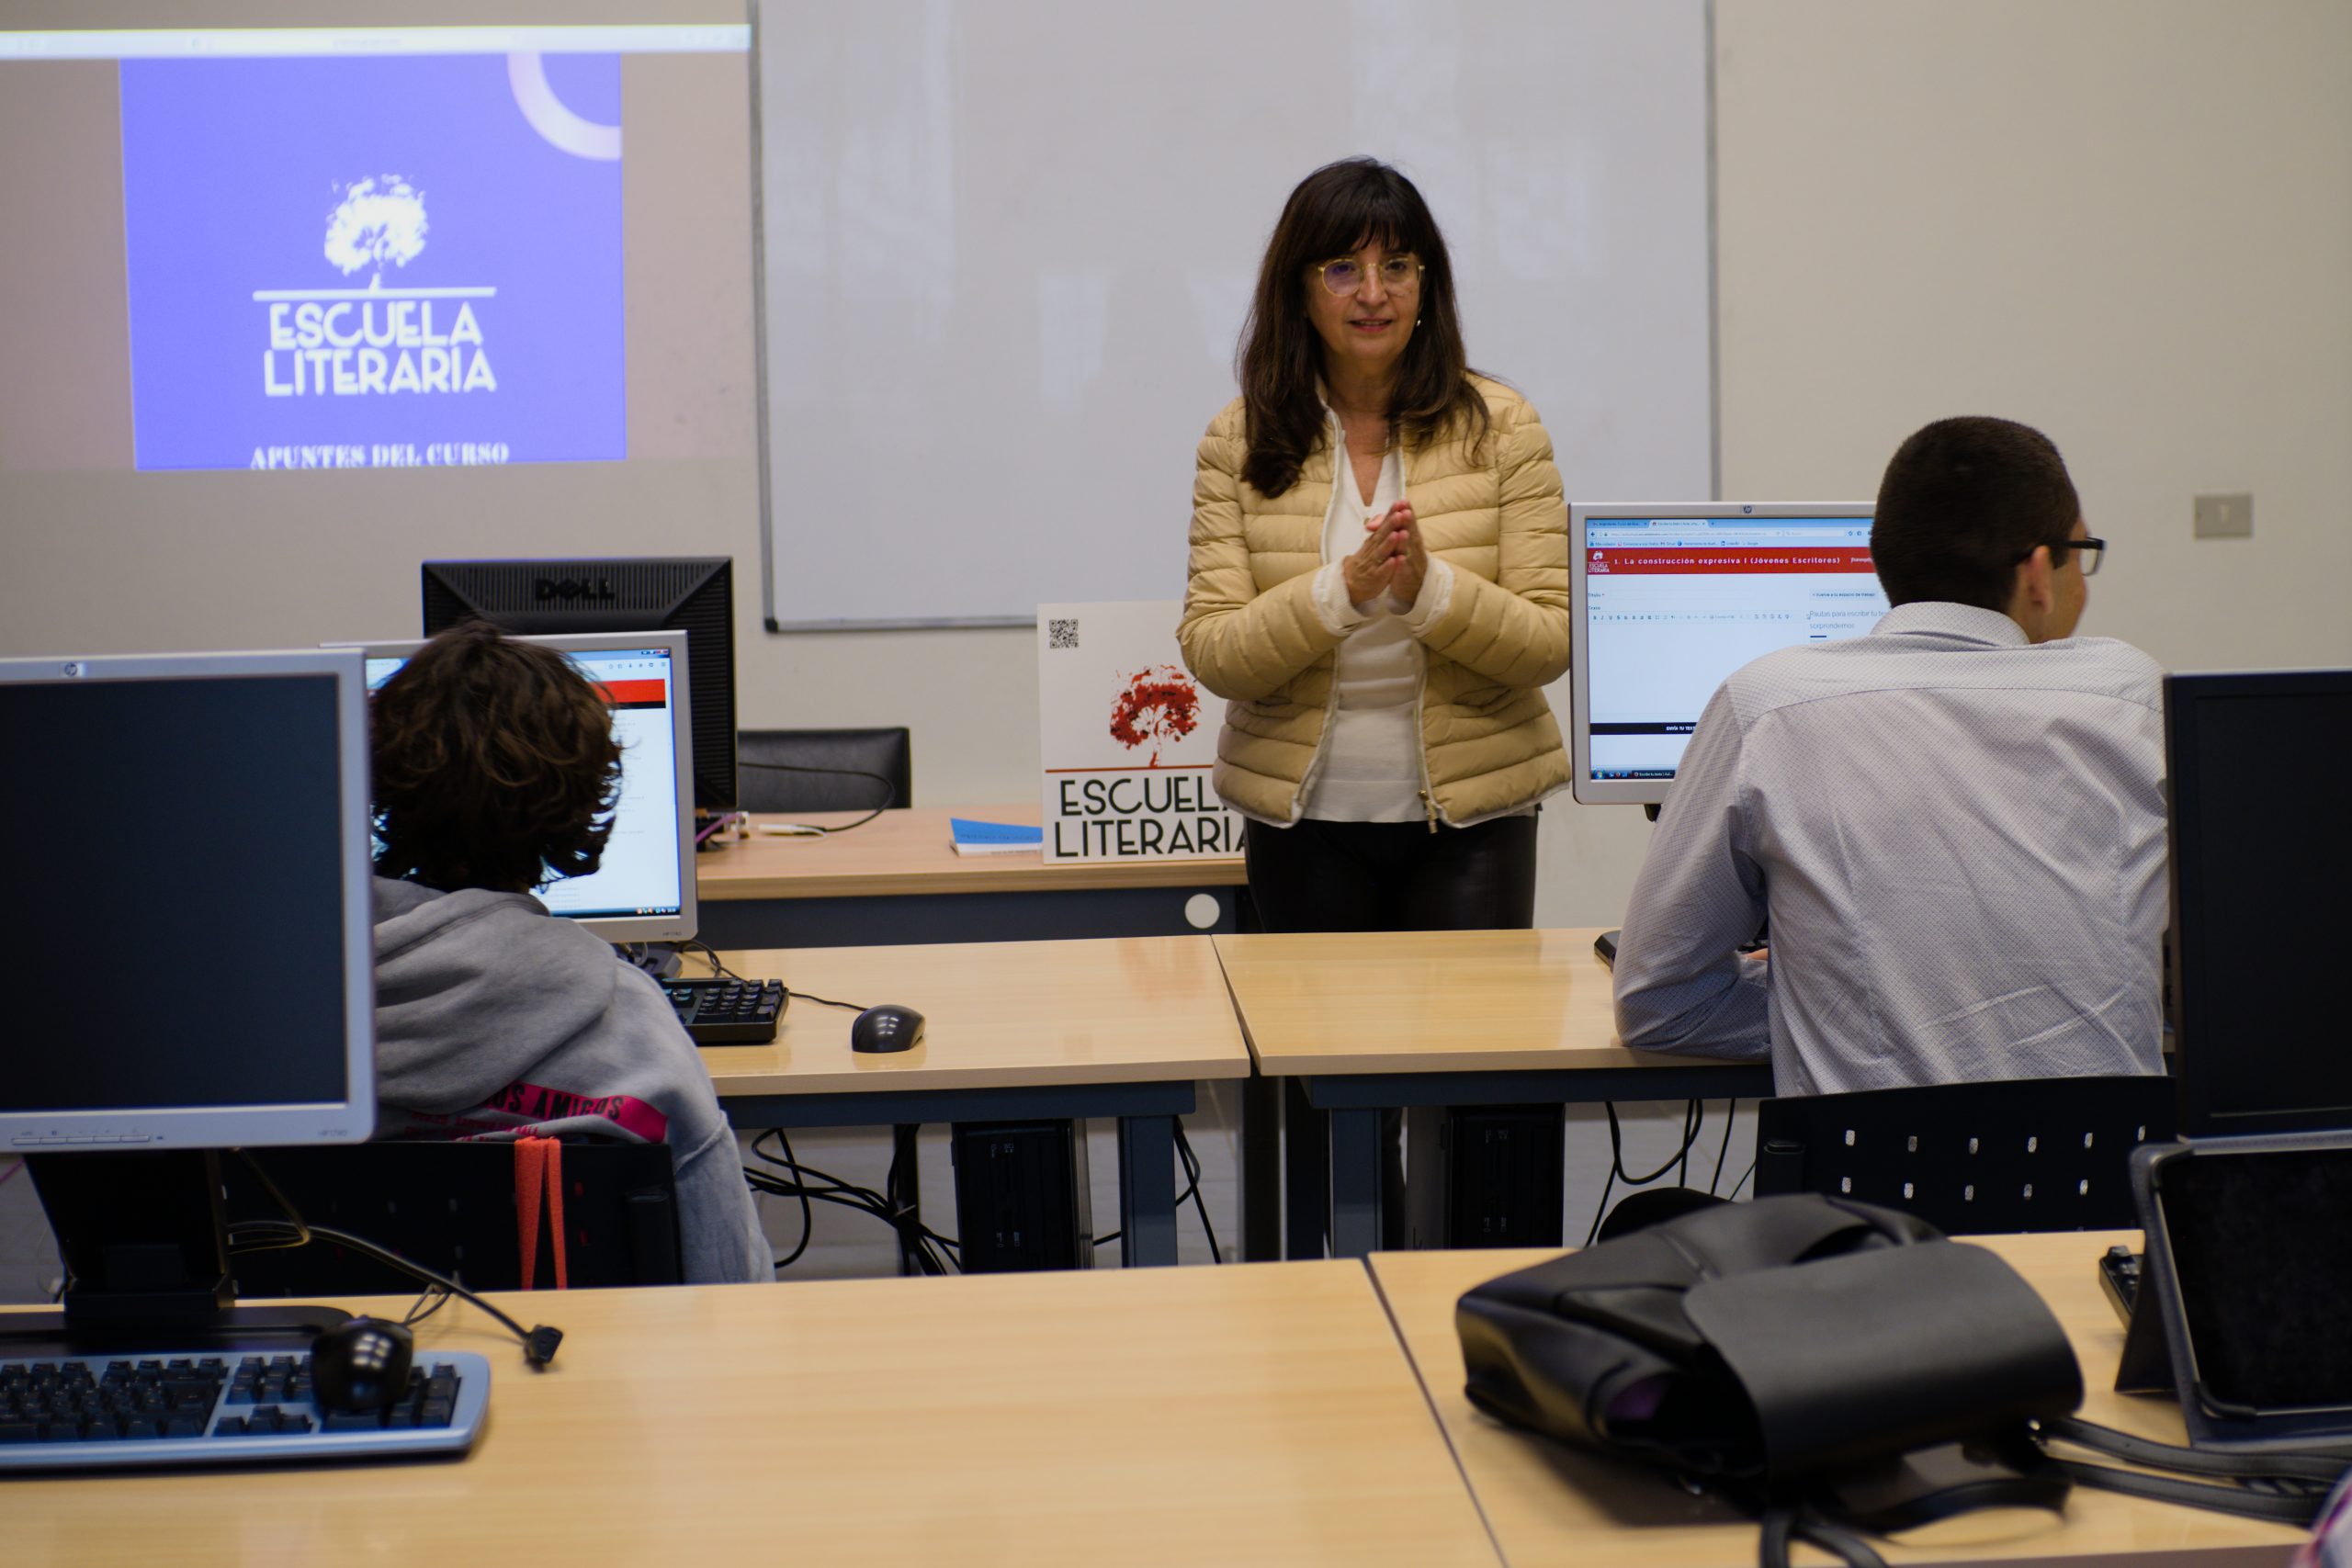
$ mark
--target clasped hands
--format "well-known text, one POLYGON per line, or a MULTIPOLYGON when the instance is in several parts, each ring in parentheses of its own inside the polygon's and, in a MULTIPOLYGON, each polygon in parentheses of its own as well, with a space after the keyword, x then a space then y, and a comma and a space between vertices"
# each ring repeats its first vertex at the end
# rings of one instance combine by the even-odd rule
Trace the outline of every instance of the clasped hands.
POLYGON ((1429 569, 1429 558, 1409 502, 1399 500, 1379 520, 1366 522, 1368 536, 1362 547, 1342 561, 1344 585, 1350 601, 1362 610, 1385 597, 1394 610, 1406 611, 1418 600, 1429 569))

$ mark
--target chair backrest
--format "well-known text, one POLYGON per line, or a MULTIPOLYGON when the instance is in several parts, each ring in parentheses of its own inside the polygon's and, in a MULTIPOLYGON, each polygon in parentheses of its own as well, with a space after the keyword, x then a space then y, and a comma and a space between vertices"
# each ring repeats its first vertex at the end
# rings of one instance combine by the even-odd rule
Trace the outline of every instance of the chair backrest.
POLYGON ((878 807, 904 807, 911 805, 911 748, 910 728, 900 728, 742 730, 737 737, 738 807, 750 811, 871 810, 878 807))
MULTIPOLYGON (((294 1147, 254 1151, 254 1157, 303 1218, 374 1242, 479 1291, 516 1289, 522 1282, 514 1144, 390 1142, 339 1147, 294 1147)), ((566 1143, 561 1152, 567 1279, 571 1287, 679 1283, 684 1277, 671 1150, 664 1145, 566 1143)), ((304 1247, 235 1254, 232 1268, 242 1297, 399 1293, 418 1289, 411 1278, 322 1239, 304 1247)), ((279 1216, 279 1210, 239 1161, 222 1162, 227 1212, 232 1221, 279 1216)), ((536 1280, 541 1287, 553 1284, 553 1235, 540 1224, 536 1280)))
POLYGON ((2171 1142, 2176 1125, 2175 1082, 2161 1076, 2046 1078, 1979 1082, 1761 1100, 1755 1188, 1758 1196, 1806 1191, 1843 1196, 1913 1213, 1951 1235, 2135 1227, 2139 1224, 2129 1177, 2130 1154, 2141 1142, 2171 1142))

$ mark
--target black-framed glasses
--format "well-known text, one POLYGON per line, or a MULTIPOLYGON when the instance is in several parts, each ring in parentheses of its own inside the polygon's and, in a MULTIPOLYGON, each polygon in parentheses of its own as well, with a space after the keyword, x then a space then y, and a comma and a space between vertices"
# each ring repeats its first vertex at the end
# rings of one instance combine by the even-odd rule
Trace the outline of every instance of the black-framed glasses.
MULTIPOLYGON (((2083 552, 2082 573, 2086 578, 2098 574, 2108 542, 2092 536, 2053 543, 2050 546, 2053 566, 2063 566, 2064 552, 2083 552)), ((2032 550, 2017 558, 2019 563, 2030 558, 2032 550)))
MULTIPOLYGON (((1364 264, 1357 257, 1337 257, 1317 265, 1315 271, 1329 293, 1344 298, 1360 290, 1366 273, 1364 264)), ((1376 268, 1385 289, 1393 292, 1417 288, 1424 265, 1418 257, 1408 252, 1386 256, 1376 268)))

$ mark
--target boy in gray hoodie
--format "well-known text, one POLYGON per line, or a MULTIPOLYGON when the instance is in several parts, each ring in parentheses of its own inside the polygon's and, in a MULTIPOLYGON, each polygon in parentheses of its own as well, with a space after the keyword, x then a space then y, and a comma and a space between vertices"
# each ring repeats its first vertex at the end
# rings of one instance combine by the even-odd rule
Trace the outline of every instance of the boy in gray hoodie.
POLYGON ((685 1277, 691 1282, 771 1280, 774 1261, 707 1075, 659 987, 592 933, 553 916, 527 891, 553 878, 595 871, 606 840, 620 759, 603 699, 560 652, 505 638, 485 623, 467 622, 435 637, 377 693, 371 705, 375 807, 379 842, 374 894, 379 1135, 460 1138, 590 1134, 670 1145, 676 1178, 685 1277))

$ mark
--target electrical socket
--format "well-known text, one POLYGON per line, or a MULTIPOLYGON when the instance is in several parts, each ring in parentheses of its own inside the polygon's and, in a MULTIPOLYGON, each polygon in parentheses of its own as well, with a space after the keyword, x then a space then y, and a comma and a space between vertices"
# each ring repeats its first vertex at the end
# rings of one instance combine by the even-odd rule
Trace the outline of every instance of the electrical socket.
POLYGON ((2253 499, 2250 493, 2213 494, 2194 497, 2194 538, 2250 537, 2253 532, 2253 499))

